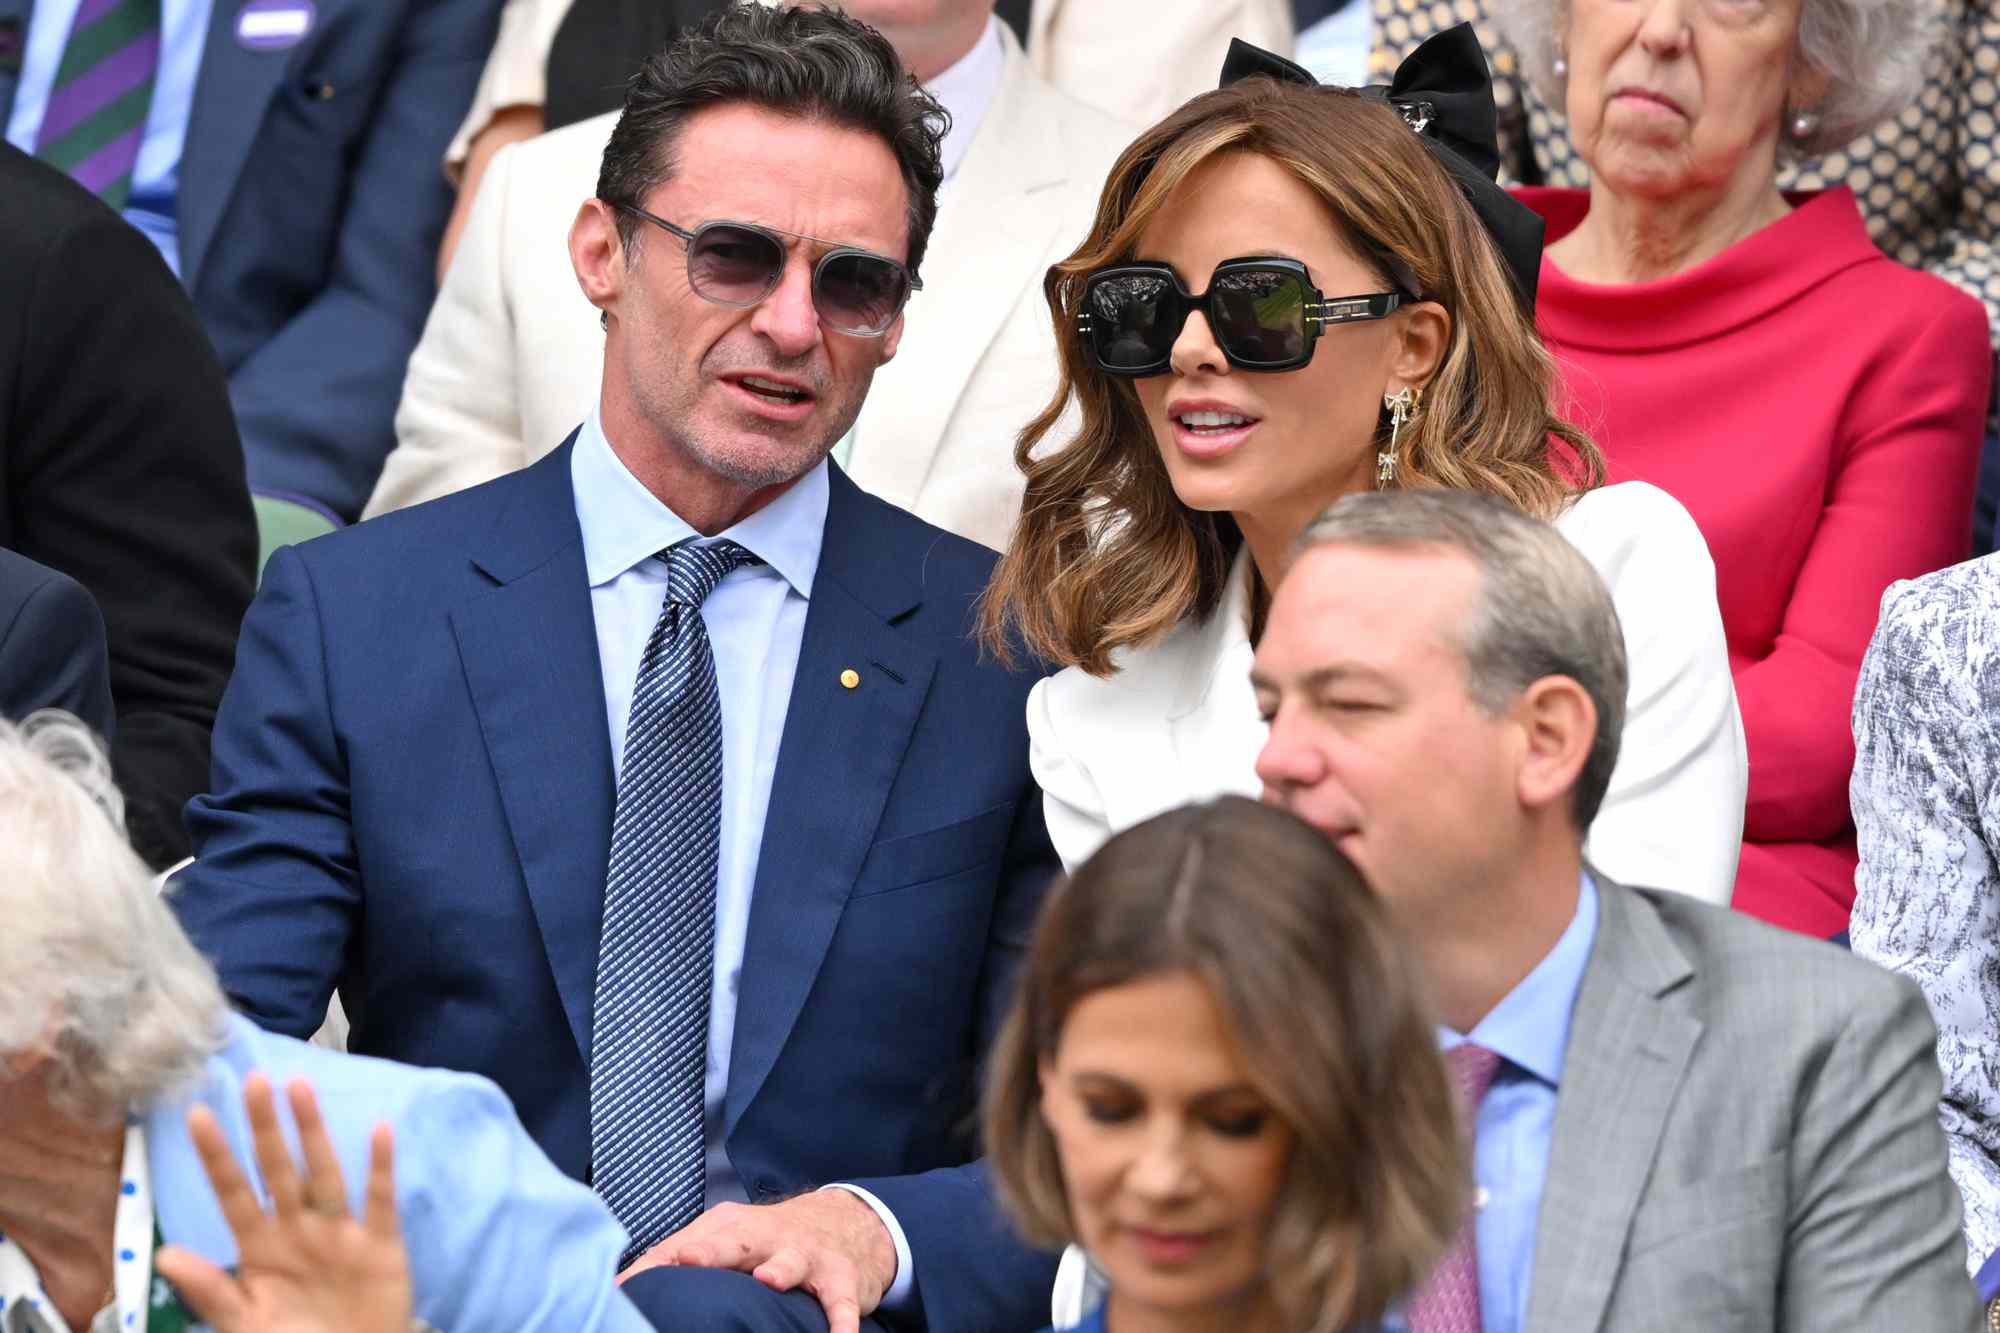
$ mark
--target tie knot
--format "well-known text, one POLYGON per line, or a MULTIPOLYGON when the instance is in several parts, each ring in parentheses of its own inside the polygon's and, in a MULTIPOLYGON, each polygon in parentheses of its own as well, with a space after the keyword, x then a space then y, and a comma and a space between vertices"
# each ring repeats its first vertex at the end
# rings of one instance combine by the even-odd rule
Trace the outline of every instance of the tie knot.
POLYGON ((698 609, 721 580, 732 570, 742 565, 759 562, 756 556, 735 542, 724 541, 702 544, 685 541, 659 554, 668 566, 668 601, 698 609))
POLYGON ((1461 1105, 1468 1114, 1477 1110, 1496 1076, 1502 1057, 1496 1052, 1471 1042, 1466 1042, 1445 1051, 1445 1060, 1461 1105))

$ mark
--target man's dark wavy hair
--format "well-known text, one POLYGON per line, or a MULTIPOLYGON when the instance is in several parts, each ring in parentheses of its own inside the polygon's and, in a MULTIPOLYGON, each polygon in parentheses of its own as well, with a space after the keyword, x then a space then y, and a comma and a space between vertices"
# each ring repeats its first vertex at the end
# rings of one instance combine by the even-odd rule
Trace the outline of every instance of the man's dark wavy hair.
MULTIPOLYGON (((896 156, 909 200, 906 266, 917 273, 934 223, 942 171, 940 147, 949 124, 949 114, 908 75, 892 45, 877 30, 832 8, 816 5, 777 9, 749 0, 738 0, 694 26, 645 61, 628 82, 623 110, 604 152, 596 194, 612 206, 642 206, 649 192, 673 176, 679 136, 689 116, 710 106, 743 103, 879 136, 896 156)), ((619 210, 620 236, 628 252, 635 243, 637 220, 619 210)))

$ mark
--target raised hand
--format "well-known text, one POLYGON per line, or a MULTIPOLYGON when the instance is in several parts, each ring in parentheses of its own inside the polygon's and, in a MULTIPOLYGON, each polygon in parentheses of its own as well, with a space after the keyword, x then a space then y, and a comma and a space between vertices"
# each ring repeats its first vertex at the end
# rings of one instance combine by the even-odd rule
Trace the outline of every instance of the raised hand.
POLYGON ((188 1250, 167 1245, 156 1255, 156 1271, 178 1289, 188 1306, 219 1333, 409 1333, 412 1323, 412 1283, 396 1210, 392 1134, 386 1123, 373 1130, 364 1217, 352 1216, 340 1165, 308 1081, 296 1078, 286 1088, 305 1161, 302 1179, 282 1134, 270 1081, 254 1074, 244 1084, 244 1105, 252 1129, 255 1157, 272 1207, 265 1211, 232 1154, 218 1121, 205 1106, 190 1110, 188 1127, 241 1255, 234 1276, 188 1250))

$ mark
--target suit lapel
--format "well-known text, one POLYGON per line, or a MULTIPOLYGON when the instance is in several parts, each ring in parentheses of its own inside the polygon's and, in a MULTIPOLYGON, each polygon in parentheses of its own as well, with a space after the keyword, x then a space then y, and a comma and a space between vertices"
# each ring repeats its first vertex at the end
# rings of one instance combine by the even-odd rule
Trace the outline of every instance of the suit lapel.
MULTIPOLYGON (((1066 180, 1060 125, 1038 93, 1043 90, 1010 32, 1002 32, 1006 64, 1001 85, 955 176, 942 190, 939 214, 923 269, 934 290, 916 293, 908 306, 906 331, 895 359, 880 371, 857 426, 852 475, 859 486, 905 509, 915 507, 960 397, 1018 301, 1039 299, 1042 258, 1059 222, 1056 211, 1041 206, 1041 195, 1066 180)), ((1023 404, 1022 421, 1044 404, 1023 404)), ((994 440, 994 449, 1012 449, 1012 440, 994 440)))
POLYGON ((837 468, 832 470, 825 541, 813 589, 769 802, 746 940, 725 1107, 725 1135, 733 1130, 775 1064, 818 974, 855 879, 875 833, 936 666, 936 658, 894 627, 922 598, 907 572, 923 553, 899 551, 883 540, 878 501, 864 495, 837 468), (861 679, 856 689, 843 686, 840 675, 851 668, 861 679))
POLYGON ((461 604, 451 615, 463 667, 552 973, 579 1052, 588 1064, 596 968, 614 798, 613 774, 595 626, 570 477, 572 438, 529 470, 473 563, 498 585, 461 604))
POLYGON ((1590 1333, 1598 1328, 1619 1272, 1627 1234, 1653 1164, 1663 1129, 1702 1028, 1684 988, 1694 971, 1670 939, 1651 904, 1637 894, 1595 874, 1600 890, 1599 934, 1578 995, 1565 1060, 1536 1238, 1527 1327, 1537 1333, 1590 1333))
POLYGON ((316 0, 313 30, 295 46, 272 50, 251 50, 237 40, 236 27, 243 0, 215 0, 193 98, 178 177, 178 222, 182 280, 190 292, 195 289, 209 248, 241 176, 272 99, 289 72, 301 69, 300 56, 313 51, 348 0, 316 0))

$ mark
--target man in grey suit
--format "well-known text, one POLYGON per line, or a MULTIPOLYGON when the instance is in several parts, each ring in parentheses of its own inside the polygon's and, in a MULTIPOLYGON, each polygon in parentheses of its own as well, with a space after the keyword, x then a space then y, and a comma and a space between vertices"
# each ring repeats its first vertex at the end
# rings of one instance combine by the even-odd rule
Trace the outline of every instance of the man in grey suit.
POLYGON ((1651 1329, 1756 1330, 1971 1329, 1978 1320, 1936 1108, 1940 1085, 1931 1019, 1916 986, 1840 950, 1668 892, 1619 886, 1587 868, 1580 847, 1616 758, 1627 687, 1622 632, 1597 574, 1553 529, 1493 499, 1441 490, 1351 495, 1310 526, 1272 605, 1253 671, 1260 707, 1273 726, 1258 767, 1268 797, 1319 826, 1358 864, 1405 925, 1429 975, 1446 1049, 1473 1124, 1478 1209, 1453 1253, 1407 1307, 1411 1330, 1558 1333, 1651 1329))

